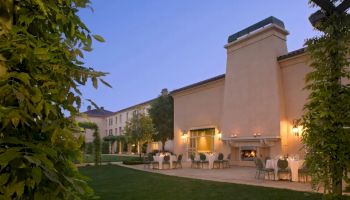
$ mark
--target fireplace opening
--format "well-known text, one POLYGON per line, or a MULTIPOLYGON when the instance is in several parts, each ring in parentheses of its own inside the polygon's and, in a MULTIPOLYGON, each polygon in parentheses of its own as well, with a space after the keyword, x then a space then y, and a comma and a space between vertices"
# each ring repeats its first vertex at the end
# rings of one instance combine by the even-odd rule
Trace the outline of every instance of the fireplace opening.
POLYGON ((257 156, 257 151, 256 147, 241 147, 240 154, 241 152, 241 160, 244 161, 253 161, 257 156))

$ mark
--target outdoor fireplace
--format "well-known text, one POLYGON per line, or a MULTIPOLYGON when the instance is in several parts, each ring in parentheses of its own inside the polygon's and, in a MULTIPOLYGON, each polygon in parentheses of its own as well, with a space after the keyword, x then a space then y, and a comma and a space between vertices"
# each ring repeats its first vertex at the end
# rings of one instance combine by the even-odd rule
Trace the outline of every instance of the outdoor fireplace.
POLYGON ((255 147, 241 147, 240 150, 241 160, 244 161, 253 161, 255 157, 256 159, 257 153, 257 148, 255 147))

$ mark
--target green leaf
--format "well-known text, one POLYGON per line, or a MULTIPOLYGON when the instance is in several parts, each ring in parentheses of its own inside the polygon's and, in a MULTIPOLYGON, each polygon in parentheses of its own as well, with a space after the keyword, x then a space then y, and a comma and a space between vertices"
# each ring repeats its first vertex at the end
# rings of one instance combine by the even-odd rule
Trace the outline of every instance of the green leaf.
POLYGON ((24 190, 25 182, 23 181, 20 182, 15 185, 15 191, 18 197, 21 197, 24 192, 24 190))
POLYGON ((105 42, 104 38, 102 36, 98 35, 93 35, 93 36, 97 41, 101 42, 105 42))
POLYGON ((9 179, 10 175, 9 173, 2 173, 0 176, 0 186, 2 186, 6 184, 9 179))
POLYGON ((101 78, 100 77, 100 81, 105 85, 111 88, 113 87, 109 84, 109 83, 105 81, 101 78))
POLYGON ((26 73, 22 73, 12 72, 10 75, 10 77, 12 77, 20 80, 26 85, 30 85, 30 76, 26 73))
POLYGON ((20 121, 19 118, 15 117, 12 117, 11 120, 12 123, 15 128, 17 127, 20 121))
POLYGON ((1 168, 3 168, 7 166, 9 162, 21 156, 21 153, 17 152, 17 149, 12 149, 14 148, 10 149, 9 149, 4 152, 5 153, 0 154, 0 162, 1 168))
POLYGON ((93 84, 93 86, 96 90, 98 86, 97 79, 96 77, 92 77, 91 79, 93 84))
POLYGON ((39 6, 40 10, 44 12, 45 15, 47 15, 46 7, 45 6, 43 2, 41 1, 43 0, 35 0, 35 1, 39 6))
POLYGON ((93 49, 89 46, 84 46, 82 49, 88 52, 92 51, 93 49))
POLYGON ((37 167, 36 167, 32 169, 32 173, 33 179, 36 183, 37 184, 39 184, 41 182, 42 176, 42 172, 41 168, 37 167))
POLYGON ((0 53, 0 61, 6 61, 6 58, 2 55, 0 53))

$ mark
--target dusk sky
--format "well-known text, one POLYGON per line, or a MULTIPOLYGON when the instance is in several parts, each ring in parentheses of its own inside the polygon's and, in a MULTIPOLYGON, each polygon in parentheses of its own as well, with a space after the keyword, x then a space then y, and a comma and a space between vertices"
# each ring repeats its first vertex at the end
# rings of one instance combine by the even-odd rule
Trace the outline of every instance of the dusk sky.
MULTIPOLYGON (((308 5, 308 0, 270 0, 266 1, 258 0, 171 0, 92 0, 93 13, 88 9, 80 11, 80 15, 82 19, 94 34, 99 34, 105 38, 105 43, 94 42, 94 51, 85 55, 86 66, 102 71, 111 73, 104 79, 114 87, 110 88, 100 85, 97 91, 90 86, 82 88, 84 99, 92 99, 100 106, 104 106, 106 110, 115 111, 155 98, 159 95, 162 88, 168 88, 169 91, 225 73, 226 63, 226 52, 223 46, 227 43, 228 36, 270 16, 274 16, 282 20, 290 34, 287 42, 289 52, 302 47, 306 39, 316 34, 308 20, 309 15, 316 10, 308 5)), ((81 110, 85 111, 88 104, 86 101, 81 110)))

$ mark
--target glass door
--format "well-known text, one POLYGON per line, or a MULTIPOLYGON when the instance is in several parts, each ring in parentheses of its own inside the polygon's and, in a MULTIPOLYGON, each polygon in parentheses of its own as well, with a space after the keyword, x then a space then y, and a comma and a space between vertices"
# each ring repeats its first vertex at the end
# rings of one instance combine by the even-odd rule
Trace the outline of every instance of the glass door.
POLYGON ((195 155, 198 153, 210 153, 214 151, 214 143, 215 129, 213 128, 208 128, 206 129, 201 129, 191 130, 190 133, 188 148, 188 155, 195 155))

